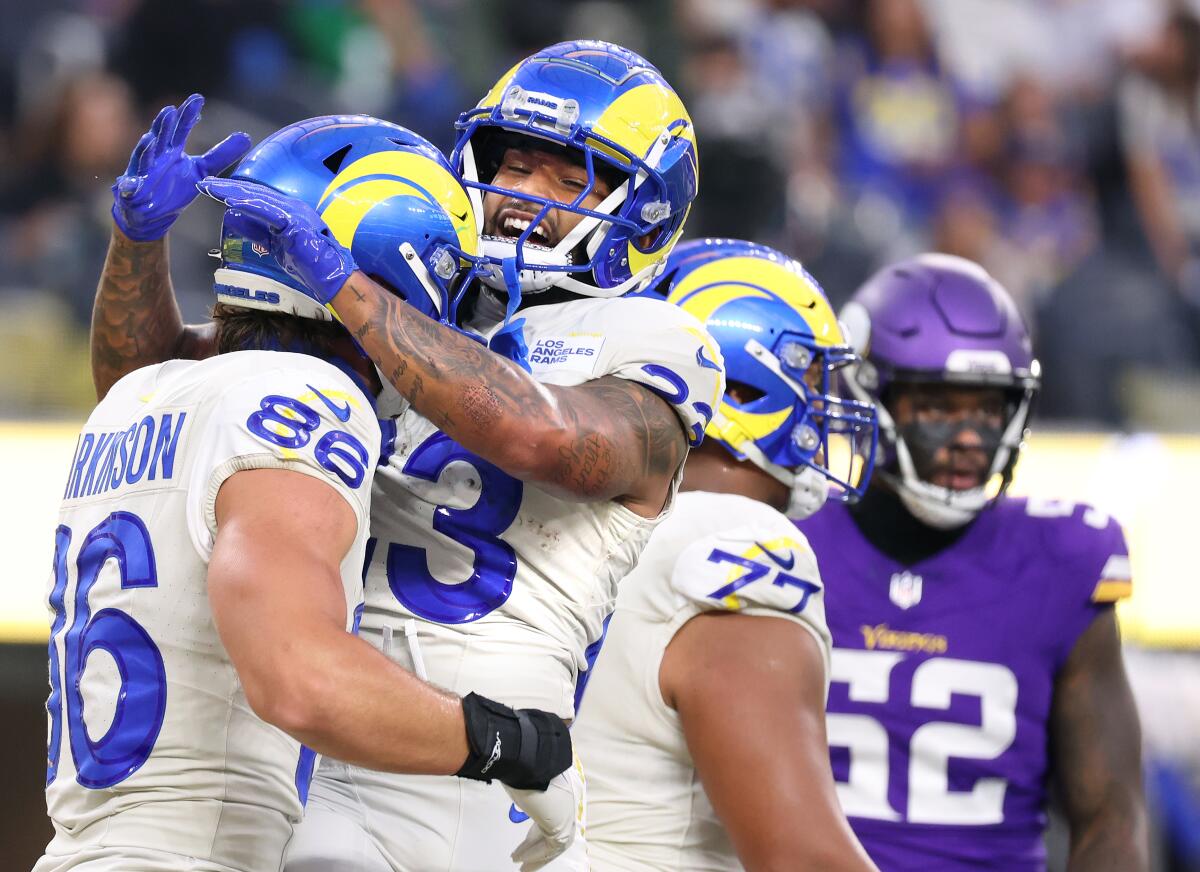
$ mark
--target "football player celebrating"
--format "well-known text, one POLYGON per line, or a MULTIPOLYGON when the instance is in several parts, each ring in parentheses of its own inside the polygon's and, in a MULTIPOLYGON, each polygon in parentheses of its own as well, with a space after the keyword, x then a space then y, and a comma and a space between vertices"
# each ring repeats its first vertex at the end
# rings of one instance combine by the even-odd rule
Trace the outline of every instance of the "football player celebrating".
MULTIPOLYGON (((213 329, 217 355, 202 361, 173 361, 136 370, 116 383, 89 417, 78 440, 60 513, 49 602, 52 609, 47 799, 56 834, 35 869, 265 871, 279 870, 319 752, 387 771, 497 778, 521 788, 540 789, 571 763, 570 739, 560 718, 542 711, 513 711, 482 696, 456 696, 425 684, 353 635, 362 607, 362 566, 367 546, 369 497, 382 438, 373 405, 380 383, 373 367, 326 312, 301 293, 271 254, 247 238, 231 213, 224 224, 213 329)), ((235 177, 274 186, 324 208, 346 249, 426 317, 440 317, 447 291, 411 265, 408 253, 429 264, 474 243, 472 226, 459 230, 443 206, 414 189, 432 178, 457 187, 440 153, 401 127, 357 116, 317 119, 290 126, 264 141, 241 163, 235 177), (307 167, 306 154, 347 146, 394 170, 390 188, 330 187, 307 167)), ((190 198, 182 181, 194 162, 171 151, 200 108, 193 102, 163 112, 130 161, 142 185, 119 181, 114 218, 125 238, 164 233, 190 198), (180 189, 160 184, 172 174, 180 189)), ((246 145, 239 137, 199 161, 201 172, 221 166, 246 145)))
POLYGON ((1138 720, 1123 666, 1113 602, 1130 591, 1129 561, 1120 528, 1106 514, 1081 504, 1005 497, 1040 377, 1028 334, 1009 295, 975 263, 942 255, 926 255, 886 268, 863 286, 841 312, 864 363, 851 370, 849 383, 860 399, 878 403, 883 462, 862 502, 850 508, 833 504, 800 524, 815 550, 828 584, 827 616, 834 644, 827 725, 841 804, 867 851, 883 870, 1042 869, 1047 783, 1053 777, 1070 828, 1070 870, 1145 870, 1148 862, 1138 720))
POLYGON ((671 256, 659 287, 678 305, 704 322, 719 344, 727 367, 727 390, 708 429, 709 440, 690 455, 674 513, 653 534, 635 570, 622 582, 616 609, 573 731, 588 770, 588 852, 594 870, 873 869, 838 806, 825 743, 824 709, 829 648, 822 583, 813 552, 782 511, 824 493, 824 475, 840 478, 845 496, 857 491, 825 465, 832 443, 848 442, 868 465, 877 432, 871 407, 836 395, 835 370, 854 360, 822 290, 798 263, 771 249, 738 240, 703 240, 681 244, 671 256))
MULTIPOLYGON (((276 196, 244 184, 211 179, 203 187, 260 226, 260 242, 278 254, 313 297, 336 312, 400 394, 381 401, 382 415, 415 409, 386 430, 391 461, 376 475, 362 633, 395 660, 450 690, 476 688, 510 705, 539 706, 571 718, 577 679, 585 672, 615 598, 616 581, 628 572, 674 492, 689 444, 698 443, 721 392, 723 374, 717 347, 693 316, 660 300, 623 296, 650 281, 675 243, 697 188, 697 162, 692 125, 677 95, 645 59, 605 42, 556 45, 516 65, 463 120, 453 164, 482 208, 484 278, 467 289, 458 321, 493 348, 388 302, 389 294, 307 216, 276 196), (350 277, 326 272, 321 263, 337 263, 350 277)), ((456 779, 400 778, 330 761, 318 773, 304 831, 293 843, 291 869, 498 868, 518 837, 505 792, 476 784, 463 791, 456 779)), ((98 385, 144 354, 194 353, 197 334, 183 328, 161 275, 161 245, 129 276, 130 258, 114 244, 117 259, 101 285, 93 334, 98 385), (150 325, 155 336, 137 348, 128 338, 132 324, 150 325)), ((470 215, 470 202, 447 203, 453 216, 470 215)), ((326 155, 334 165, 351 155, 326 155)))

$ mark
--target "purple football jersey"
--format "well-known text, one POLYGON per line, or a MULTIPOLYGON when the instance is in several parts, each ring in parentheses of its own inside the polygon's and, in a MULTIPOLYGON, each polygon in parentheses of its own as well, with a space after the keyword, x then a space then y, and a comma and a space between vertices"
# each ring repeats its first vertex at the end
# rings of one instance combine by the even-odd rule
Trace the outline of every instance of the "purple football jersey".
POLYGON ((907 567, 880 553, 861 533, 844 506, 835 503, 798 525, 814 547, 826 586, 826 610, 834 646, 828 709, 831 760, 840 800, 858 837, 883 872, 981 869, 1044 870, 1043 841, 1048 770, 1048 731, 1054 680, 1080 635, 1101 611, 1129 592, 1129 563, 1122 531, 1109 517, 1089 507, 1056 501, 1004 499, 983 513, 953 546, 907 567))

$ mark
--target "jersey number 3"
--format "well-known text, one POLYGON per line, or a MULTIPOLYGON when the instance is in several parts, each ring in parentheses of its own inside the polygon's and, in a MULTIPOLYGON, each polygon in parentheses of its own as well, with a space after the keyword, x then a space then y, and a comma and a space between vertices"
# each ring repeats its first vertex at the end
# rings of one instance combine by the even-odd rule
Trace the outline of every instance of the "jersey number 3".
POLYGON ((523 490, 521 482, 459 445, 440 431, 421 444, 409 457, 403 469, 404 474, 436 483, 450 464, 461 461, 473 468, 478 478, 478 499, 468 509, 438 505, 433 514, 432 529, 471 550, 472 555, 472 574, 462 582, 449 584, 440 581, 431 573, 426 549, 398 543, 389 543, 387 555, 387 576, 392 593, 413 613, 425 619, 440 623, 463 623, 477 620, 502 605, 511 594, 517 567, 517 559, 513 548, 499 537, 514 521, 520 508, 523 490))
POLYGON ((163 723, 166 705, 167 685, 163 656, 144 628, 126 612, 106 607, 92 616, 89 595, 107 561, 116 560, 122 589, 158 587, 157 571, 149 534, 140 518, 127 512, 114 512, 87 534, 76 558, 77 581, 73 596, 73 618, 63 640, 63 664, 59 664, 58 639, 66 623, 65 599, 68 595, 69 577, 67 555, 72 539, 72 529, 60 525, 56 532, 54 567, 55 581, 49 600, 54 613, 49 648, 51 693, 46 706, 51 720, 48 751, 47 786, 55 779, 60 755, 64 708, 68 727, 69 743, 79 784, 92 789, 108 788, 129 777, 148 760, 163 723), (97 649, 103 649, 115 661, 120 682, 110 726, 100 738, 93 740, 86 727, 81 681, 90 654, 97 649))

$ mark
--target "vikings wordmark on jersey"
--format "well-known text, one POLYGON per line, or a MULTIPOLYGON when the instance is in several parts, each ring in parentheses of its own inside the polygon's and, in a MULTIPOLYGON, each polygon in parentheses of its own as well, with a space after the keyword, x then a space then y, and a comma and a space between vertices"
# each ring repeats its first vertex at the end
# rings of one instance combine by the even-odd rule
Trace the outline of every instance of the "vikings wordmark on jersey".
POLYGON ((119 381, 93 412, 80 435, 60 513, 49 602, 51 618, 47 799, 56 834, 36 869, 48 872, 94 858, 105 869, 165 869, 161 855, 178 858, 179 869, 276 869, 303 805, 315 757, 290 737, 253 715, 216 630, 207 595, 206 575, 216 533, 215 501, 222 482, 241 469, 282 468, 317 477, 343 496, 359 520, 359 534, 341 566, 348 616, 361 602, 361 567, 366 544, 369 495, 381 438, 372 403, 336 368, 311 356, 257 351, 223 355, 200 362, 175 361, 138 370, 119 381))
POLYGON ((880 553, 862 536, 845 506, 831 505, 799 525, 814 547, 828 586, 827 615, 834 645, 827 721, 833 768, 843 808, 867 851, 883 870, 993 868, 1043 870, 1049 715, 1055 678, 1079 637, 1101 610, 1130 592, 1129 562, 1121 528, 1104 514, 1086 506, 1043 500, 1003 499, 984 512, 952 547, 906 568, 880 553))

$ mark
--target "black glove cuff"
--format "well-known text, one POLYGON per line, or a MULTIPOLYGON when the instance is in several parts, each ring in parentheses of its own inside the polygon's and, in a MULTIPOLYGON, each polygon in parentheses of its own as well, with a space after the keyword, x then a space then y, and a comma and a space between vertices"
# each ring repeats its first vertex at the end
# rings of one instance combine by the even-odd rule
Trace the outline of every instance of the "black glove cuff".
POLYGON ((469 750, 468 759, 456 774, 460 777, 489 782, 494 779, 517 789, 544 790, 552 779, 572 764, 571 740, 566 724, 556 715, 536 709, 514 710, 490 699, 471 692, 462 700, 469 750))

